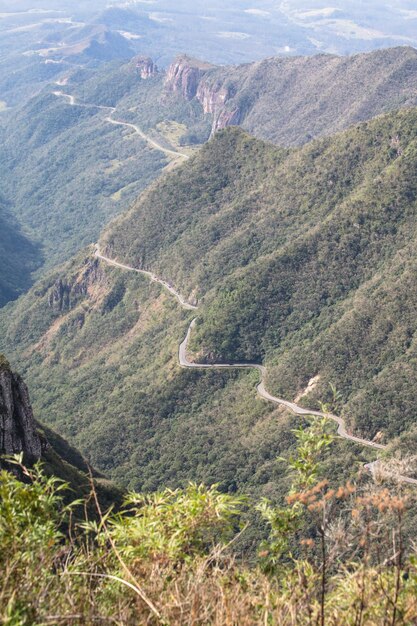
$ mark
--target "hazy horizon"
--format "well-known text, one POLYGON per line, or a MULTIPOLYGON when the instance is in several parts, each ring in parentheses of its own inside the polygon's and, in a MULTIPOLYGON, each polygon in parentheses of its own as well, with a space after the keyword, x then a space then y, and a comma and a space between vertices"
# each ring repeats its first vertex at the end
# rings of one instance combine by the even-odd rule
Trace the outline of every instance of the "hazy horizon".
POLYGON ((202 0, 179 0, 173 8, 171 0, 123 0, 111 2, 92 0, 74 3, 67 0, 4 0, 0 2, 0 37, 9 52, 11 46, 26 54, 36 51, 43 39, 66 43, 67 39, 74 40, 78 34, 84 35, 86 26, 102 24, 110 31, 118 34, 132 50, 132 55, 136 53, 155 56, 163 66, 177 53, 184 52, 214 63, 231 64, 252 61, 272 56, 310 55, 320 53, 346 55, 399 45, 417 46, 417 8, 407 0, 381 4, 373 0, 365 4, 356 0, 339 0, 329 3, 316 0, 286 0, 278 3, 271 0, 231 0, 226 4, 215 0, 208 5, 202 0))

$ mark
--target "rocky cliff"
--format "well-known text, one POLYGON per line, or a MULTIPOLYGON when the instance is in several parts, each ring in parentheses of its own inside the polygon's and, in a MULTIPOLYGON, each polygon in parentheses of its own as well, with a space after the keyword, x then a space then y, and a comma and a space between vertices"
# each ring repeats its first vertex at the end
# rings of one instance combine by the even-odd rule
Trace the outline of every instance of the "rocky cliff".
POLYGON ((211 115, 213 119, 212 133, 231 125, 239 125, 243 118, 243 113, 238 106, 234 106, 229 109, 226 105, 236 95, 236 87, 223 76, 219 76, 214 66, 183 55, 176 58, 168 69, 165 84, 168 91, 181 94, 188 101, 195 99, 201 104, 205 115, 211 115))
POLYGON ((58 278, 51 287, 48 296, 48 303, 51 308, 57 311, 71 310, 77 301, 87 294, 90 288, 99 282, 101 278, 104 278, 103 272, 97 259, 87 257, 78 272, 69 279, 58 278))
POLYGON ((175 59, 168 69, 165 82, 166 88, 170 91, 181 94, 185 99, 190 100, 196 97, 201 80, 213 66, 207 63, 201 62, 185 55, 181 55, 175 59))
MULTIPOLYGON (((93 477, 99 499, 103 506, 108 507, 112 505, 120 506, 123 498, 123 493, 117 486, 105 479, 101 473, 92 468, 78 450, 72 446, 64 439, 51 429, 35 421, 29 397, 28 388, 20 376, 12 372, 6 359, 0 353, 0 469, 5 466, 10 470, 10 464, 2 464, 2 456, 10 456, 24 452, 24 465, 29 466, 40 460, 46 475, 55 475, 70 486, 69 498, 72 502, 75 493, 77 497, 83 497, 91 491, 91 477, 93 477)), ((20 471, 16 470, 18 477, 25 478, 20 471)), ((90 514, 95 514, 93 509, 90 514)))
POLYGON ((0 357, 0 455, 10 455, 23 452, 28 463, 32 463, 40 459, 44 445, 37 431, 30 402, 27 386, 20 377, 11 371, 4 357, 0 357))
POLYGON ((200 81, 196 94, 196 97, 202 106, 205 114, 209 114, 213 116, 212 134, 217 131, 231 125, 236 125, 240 124, 243 118, 243 112, 237 105, 229 108, 225 105, 236 95, 236 89, 234 85, 228 81, 220 80, 215 77, 208 75, 200 81))
POLYGON ((144 80, 146 80, 155 76, 158 74, 158 67, 151 58, 147 57, 137 57, 135 60, 136 70, 139 76, 144 80))
POLYGON ((307 57, 271 58, 243 65, 218 67, 208 65, 184 56, 178 57, 169 69, 165 83, 165 88, 201 105, 205 115, 212 116, 212 133, 231 125, 241 125, 245 130, 259 138, 281 145, 301 145, 321 136, 327 136, 391 110, 417 106, 417 51, 413 48, 405 46, 346 57, 324 54, 307 57))

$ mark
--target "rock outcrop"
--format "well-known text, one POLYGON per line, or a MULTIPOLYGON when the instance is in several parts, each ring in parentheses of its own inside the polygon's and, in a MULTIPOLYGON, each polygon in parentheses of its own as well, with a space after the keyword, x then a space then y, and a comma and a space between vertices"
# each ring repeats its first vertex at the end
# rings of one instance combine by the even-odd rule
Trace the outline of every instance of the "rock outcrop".
POLYGON ((97 259, 88 258, 82 267, 82 270, 69 280, 57 279, 50 289, 48 296, 48 302, 50 307, 59 312, 72 309, 74 304, 82 297, 86 295, 90 287, 99 281, 103 274, 97 259))
POLYGON ((152 78, 158 74, 158 67, 151 58, 147 57, 139 57, 135 59, 136 70, 141 79, 146 80, 152 78))
MULTIPOLYGON (((394 110, 415 107, 417 103, 417 52, 415 48, 403 46, 345 57, 327 54, 320 54, 309 57, 294 56, 270 58, 242 65, 228 66, 211 66, 184 56, 178 57, 169 68, 165 88, 199 103, 212 124, 212 133, 231 125, 240 125, 252 135, 279 145, 302 145, 316 137, 332 135, 357 123, 394 110)), ((392 153, 401 153, 401 142, 393 132, 392 153)))
POLYGON ((224 107, 224 106, 235 94, 235 90, 231 85, 227 85, 222 81, 205 79, 201 81, 196 92, 196 96, 203 108, 205 114, 214 114, 224 107))
POLYGON ((236 89, 234 85, 228 82, 208 76, 201 80, 197 90, 196 97, 202 106, 205 114, 209 114, 213 116, 212 134, 217 131, 231 125, 237 125, 241 123, 243 115, 241 110, 236 106, 230 109, 226 105, 236 95, 236 89))
POLYGON ((27 463, 32 463, 40 459, 44 444, 38 435, 27 388, 21 377, 13 373, 4 358, 0 356, 0 455, 11 455, 23 452, 27 463))
POLYGON ((196 60, 184 55, 175 59, 168 70, 165 84, 168 91, 181 94, 188 101, 195 99, 201 104, 205 115, 211 115, 213 119, 212 133, 231 125, 236 125, 241 123, 243 115, 239 107, 235 106, 230 109, 225 105, 236 95, 236 88, 231 82, 216 76, 216 67, 196 60))
POLYGON ((201 62, 185 55, 176 58, 168 69, 165 84, 167 89, 175 93, 180 93, 186 100, 191 100, 196 96, 199 85, 202 78, 213 66, 207 63, 201 62))

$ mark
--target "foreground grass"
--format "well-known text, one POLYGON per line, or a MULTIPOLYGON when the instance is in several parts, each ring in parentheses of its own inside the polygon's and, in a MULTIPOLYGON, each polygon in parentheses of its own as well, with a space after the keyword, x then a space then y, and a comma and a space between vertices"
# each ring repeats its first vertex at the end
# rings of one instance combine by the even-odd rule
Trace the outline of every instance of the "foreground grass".
POLYGON ((9 626, 56 624, 108 624, 237 625, 274 624, 282 626, 340 626, 389 626, 414 624, 417 617, 417 557, 403 530, 413 507, 413 494, 402 493, 399 486, 344 484, 334 490, 320 474, 319 456, 333 442, 324 422, 315 421, 309 428, 295 431, 298 444, 297 455, 289 460, 294 482, 284 504, 278 508, 264 499, 255 508, 269 526, 269 538, 260 546, 257 562, 250 565, 236 558, 235 547, 248 525, 241 525, 241 512, 249 506, 244 497, 220 493, 216 486, 208 487, 191 483, 184 490, 168 490, 151 495, 129 494, 121 511, 102 512, 92 481, 92 494, 82 502, 64 503, 67 486, 55 478, 47 477, 39 466, 29 471, 17 458, 11 462, 15 472, 0 471, 0 622, 9 626), (92 500, 98 513, 94 519, 74 520, 81 503, 88 512, 92 500))

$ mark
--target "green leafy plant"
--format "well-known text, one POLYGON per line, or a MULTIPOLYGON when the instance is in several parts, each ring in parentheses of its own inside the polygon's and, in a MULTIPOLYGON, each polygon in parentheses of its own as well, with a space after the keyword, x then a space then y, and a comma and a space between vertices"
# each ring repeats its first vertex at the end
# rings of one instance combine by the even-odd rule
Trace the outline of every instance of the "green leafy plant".
POLYGON ((293 558, 289 548, 290 543, 303 524, 304 509, 302 496, 307 494, 317 483, 320 469, 320 459, 325 449, 329 447, 334 439, 332 435, 328 433, 328 420, 324 418, 312 418, 311 425, 306 428, 301 426, 293 430, 297 443, 296 454, 290 456, 289 460, 279 459, 287 462, 293 476, 288 498, 287 506, 279 507, 273 506, 267 499, 263 499, 257 508, 270 527, 270 537, 261 546, 260 554, 265 571, 273 572, 282 565, 282 557, 293 558))
POLYGON ((129 559, 142 558, 166 558, 176 561, 189 560, 207 552, 215 545, 231 538, 232 532, 237 526, 244 501, 243 497, 220 493, 215 485, 209 488, 192 483, 183 490, 172 490, 168 489, 156 494, 143 495, 132 493, 126 500, 127 512, 121 514, 112 520, 110 526, 110 534, 121 554, 129 559))

